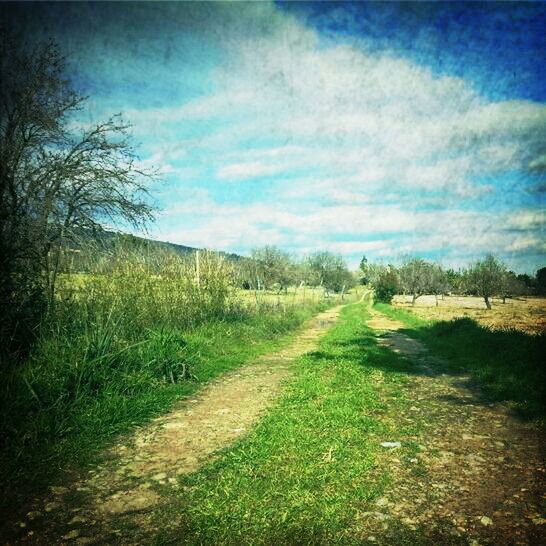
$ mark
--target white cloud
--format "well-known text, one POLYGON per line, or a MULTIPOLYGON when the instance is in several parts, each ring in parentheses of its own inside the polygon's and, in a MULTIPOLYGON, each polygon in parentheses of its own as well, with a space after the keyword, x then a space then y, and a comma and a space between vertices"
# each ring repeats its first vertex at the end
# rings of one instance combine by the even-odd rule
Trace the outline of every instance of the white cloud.
MULTIPOLYGON (((479 211, 478 197, 495 190, 496 177, 504 173, 540 167, 544 161, 539 149, 546 137, 546 105, 525 100, 490 102, 461 78, 434 75, 430 69, 392 54, 376 54, 350 45, 322 46, 317 33, 270 4, 245 4, 245 9, 216 6, 224 25, 216 26, 214 39, 222 42, 224 61, 210 77, 215 86, 210 94, 174 107, 135 112, 135 123, 164 139, 159 159, 178 168, 206 167, 211 195, 170 207, 166 216, 188 216, 180 230, 169 229, 167 235, 178 242, 238 251, 268 243, 299 249, 324 247, 352 255, 364 251, 376 256, 391 257, 401 252, 439 252, 452 257, 490 252, 513 252, 543 249, 535 232, 544 225, 544 214, 531 210, 498 214, 493 210, 479 211), (242 204, 213 198, 216 184, 225 191, 226 181, 251 182, 259 203, 242 204), (260 180, 277 176, 276 185, 262 197, 260 180), (179 139, 176 135, 187 122, 200 129, 179 139), (422 204, 443 205, 443 210, 426 210, 422 204)), ((239 185, 228 186, 236 197, 239 185)))

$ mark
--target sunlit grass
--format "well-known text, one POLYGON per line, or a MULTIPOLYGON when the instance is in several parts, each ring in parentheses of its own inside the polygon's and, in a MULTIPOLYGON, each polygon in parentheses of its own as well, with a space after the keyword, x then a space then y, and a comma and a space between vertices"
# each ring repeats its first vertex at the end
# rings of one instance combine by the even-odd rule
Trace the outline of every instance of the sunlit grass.
MULTIPOLYGON (((377 467, 377 456, 381 441, 394 438, 401 439, 410 432, 404 424, 395 427, 380 418, 386 404, 380 395, 389 394, 389 411, 395 410, 402 401, 399 388, 410 365, 397 355, 377 345, 374 334, 363 323, 366 311, 363 304, 345 307, 341 320, 320 344, 318 350, 303 357, 294 364, 295 378, 286 386, 285 393, 271 412, 249 436, 233 448, 226 450, 221 458, 196 474, 182 479, 183 491, 159 516, 161 532, 154 538, 157 544, 358 544, 363 540, 359 525, 359 513, 368 510, 383 491, 389 479, 383 468, 377 467)), ((411 447, 408 443, 400 452, 402 457, 411 447)))

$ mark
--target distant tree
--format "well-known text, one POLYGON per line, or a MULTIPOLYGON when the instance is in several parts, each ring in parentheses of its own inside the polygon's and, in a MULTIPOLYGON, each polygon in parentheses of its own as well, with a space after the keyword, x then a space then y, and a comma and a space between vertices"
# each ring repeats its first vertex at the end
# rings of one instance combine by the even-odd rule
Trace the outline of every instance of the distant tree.
POLYGON ((455 293, 460 294, 464 292, 464 278, 463 274, 460 270, 456 271, 451 268, 445 271, 446 279, 447 284, 450 291, 455 293))
POLYGON ((404 293, 412 295, 412 304, 414 306, 416 299, 428 293, 433 293, 432 290, 434 273, 434 269, 432 264, 419 258, 408 258, 398 270, 399 281, 404 293))
POLYGON ((315 286, 322 286, 328 291, 341 292, 345 286, 346 289, 354 284, 354 279, 341 256, 325 251, 320 251, 312 254, 306 258, 305 262, 311 284, 315 286))
POLYGON ((438 306, 438 296, 447 294, 450 290, 450 286, 447 273, 443 270, 441 266, 437 264, 431 264, 429 273, 428 284, 428 292, 436 296, 436 306, 438 306))
POLYGON ((399 279, 394 267, 390 266, 386 267, 383 266, 380 270, 376 270, 376 274, 374 277, 373 283, 375 298, 378 301, 386 303, 391 303, 392 299, 399 291, 399 279))
POLYGON ((359 265, 360 275, 360 284, 366 285, 370 282, 369 273, 369 265, 366 256, 363 256, 361 260, 359 265))
POLYGON ((506 298, 511 298, 524 295, 527 293, 527 288, 524 282, 512 271, 506 271, 503 279, 502 294, 501 292, 503 303, 506 303, 506 298))
POLYGON ((531 294, 535 292, 536 288, 536 280, 533 278, 528 274, 519 274, 518 273, 517 278, 525 287, 525 294, 531 294))
POLYGON ((484 298, 487 309, 491 309, 491 304, 490 299, 494 296, 499 295, 503 292, 504 281, 506 273, 506 267, 492 255, 488 255, 482 260, 480 260, 471 265, 465 273, 465 286, 468 293, 479 296, 484 298))
POLYGON ((78 113, 86 99, 75 91, 65 76, 65 61, 54 44, 49 43, 30 48, 6 31, 0 31, 0 276, 2 280, 0 290, 0 336, 4 346, 27 346, 36 324, 47 305, 53 302, 56 280, 66 243, 83 231, 92 232, 120 220, 126 225, 140 226, 152 218, 152 209, 146 200, 146 187, 151 175, 140 170, 129 139, 128 126, 117 116, 79 131, 75 129, 78 113))
POLYGON ((274 246, 267 245, 251 251, 251 258, 254 263, 256 283, 260 288, 269 289, 276 285, 279 290, 286 289, 291 282, 293 282, 294 276, 294 272, 291 260, 289 254, 274 246))
POLYGON ((537 290, 538 294, 542 295, 546 295, 546 267, 544 267, 539 269, 536 273, 536 282, 537 290))

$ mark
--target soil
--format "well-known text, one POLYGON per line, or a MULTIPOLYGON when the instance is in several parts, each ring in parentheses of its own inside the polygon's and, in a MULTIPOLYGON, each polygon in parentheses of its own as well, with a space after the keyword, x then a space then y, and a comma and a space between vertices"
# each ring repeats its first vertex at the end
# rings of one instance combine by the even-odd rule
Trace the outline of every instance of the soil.
POLYGON ((445 363, 430 354, 423 345, 399 332, 401 324, 373 311, 373 317, 367 324, 376 330, 379 343, 411 360, 416 366, 415 372, 404 388, 404 395, 409 401, 407 408, 392 415, 385 414, 382 418, 420 425, 418 433, 403 440, 416 446, 416 455, 402 460, 399 448, 384 449, 379 467, 391 474, 392 480, 384 497, 377 502, 374 509, 361 519, 361 533, 373 542, 393 544, 393 533, 428 537, 432 543, 451 544, 546 545, 544 433, 531 423, 521 421, 502 405, 485 400, 469 377, 445 372, 445 363))
POLYGON ((529 334, 540 334, 546 331, 546 298, 533 296, 514 298, 506 298, 504 302, 497 298, 492 299, 492 309, 487 311, 483 298, 468 296, 452 296, 438 297, 428 295, 417 298, 415 305, 411 305, 411 296, 394 296, 393 305, 409 311, 422 318, 429 320, 449 320, 461 317, 468 317, 491 329, 516 329, 529 334))

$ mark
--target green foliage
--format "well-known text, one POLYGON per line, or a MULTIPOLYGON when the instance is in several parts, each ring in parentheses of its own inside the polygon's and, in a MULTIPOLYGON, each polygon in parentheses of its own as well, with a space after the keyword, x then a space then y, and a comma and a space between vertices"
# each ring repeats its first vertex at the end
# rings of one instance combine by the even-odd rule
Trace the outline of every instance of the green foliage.
POLYGON ((492 255, 487 255, 484 259, 476 262, 470 266, 464 275, 465 281, 465 287, 468 293, 483 297, 488 309, 492 309, 489 299, 493 296, 502 295, 506 274, 506 267, 492 255))
POLYGON ((279 290, 287 288, 294 278, 294 268, 289 255, 276 247, 267 245, 262 248, 252 250, 251 255, 251 268, 249 281, 257 287, 267 289, 276 285, 279 290))
POLYGON ((326 251, 320 251, 312 254, 307 257, 305 261, 305 266, 308 272, 308 280, 311 285, 316 286, 323 286, 326 290, 336 292, 341 292, 343 288, 348 289, 355 285, 355 280, 349 271, 344 261, 340 255, 336 255, 326 251))
POLYGON ((399 291, 399 280, 395 270, 389 267, 390 268, 385 268, 378 274, 373 286, 374 288, 375 299, 380 302, 390 303, 392 299, 399 291))
POLYGON ((538 293, 542 295, 546 295, 546 267, 544 267, 537 270, 536 275, 536 281, 537 289, 538 293))

